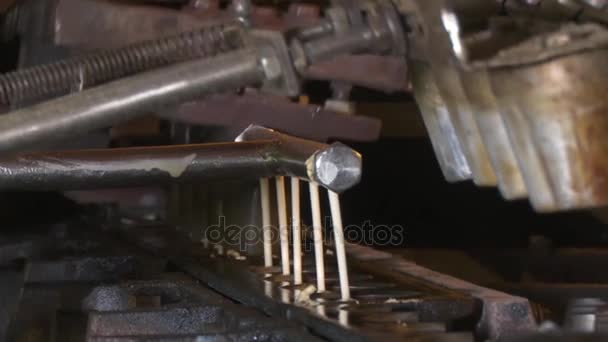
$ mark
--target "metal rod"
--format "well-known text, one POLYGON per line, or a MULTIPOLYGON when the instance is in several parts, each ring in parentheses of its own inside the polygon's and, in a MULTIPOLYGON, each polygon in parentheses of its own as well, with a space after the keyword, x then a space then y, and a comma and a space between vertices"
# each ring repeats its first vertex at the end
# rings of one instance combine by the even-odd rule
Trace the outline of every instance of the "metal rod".
POLYGON ((279 147, 277 141, 266 141, 253 142, 191 145, 181 145, 157 147, 111 149, 37 153, 0 158, 0 190, 76 190, 138 186, 179 182, 212 181, 238 179, 256 179, 262 177, 274 177, 281 170, 279 161, 270 157, 279 155, 279 147))
POLYGON ((0 190, 76 190, 139 186, 143 185, 242 179, 255 179, 282 176, 295 177, 314 181, 327 188, 345 190, 358 183, 361 172, 361 155, 341 144, 327 145, 291 137, 266 129, 274 134, 251 141, 232 143, 133 148, 31 153, 0 157, 0 190))
POLYGON ((307 41, 319 38, 324 36, 330 34, 334 33, 334 27, 331 21, 332 20, 324 19, 315 25, 306 27, 300 29, 296 32, 296 36, 299 40, 303 41, 307 41))
POLYGON ((247 85, 257 84, 264 79, 264 74, 258 62, 258 53, 254 50, 243 50, 208 59, 187 62, 127 78, 71 95, 12 112, 0 118, 0 152, 16 151, 43 141, 64 139, 96 129, 108 127, 114 124, 132 119, 161 106, 175 104, 196 98, 208 93, 224 91, 247 85))
POLYGON ((303 47, 309 63, 314 64, 344 54, 356 53, 370 50, 370 47, 377 45, 379 41, 391 38, 389 32, 384 32, 379 36, 372 30, 368 28, 361 28, 363 29, 354 30, 341 34, 324 37, 304 43, 303 47))

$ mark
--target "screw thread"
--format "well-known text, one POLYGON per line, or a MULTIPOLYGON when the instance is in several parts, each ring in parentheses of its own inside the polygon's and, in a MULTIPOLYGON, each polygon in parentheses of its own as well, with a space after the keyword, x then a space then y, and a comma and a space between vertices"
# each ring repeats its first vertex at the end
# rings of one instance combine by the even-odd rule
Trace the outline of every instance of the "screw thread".
POLYGON ((116 79, 152 69, 192 59, 211 57, 218 54, 238 49, 244 46, 244 41, 240 27, 233 25, 216 25, 166 38, 138 43, 122 48, 74 57, 43 65, 36 66, 0 75, 0 104, 10 104, 15 107, 21 104, 43 99, 50 96, 61 96, 116 79))

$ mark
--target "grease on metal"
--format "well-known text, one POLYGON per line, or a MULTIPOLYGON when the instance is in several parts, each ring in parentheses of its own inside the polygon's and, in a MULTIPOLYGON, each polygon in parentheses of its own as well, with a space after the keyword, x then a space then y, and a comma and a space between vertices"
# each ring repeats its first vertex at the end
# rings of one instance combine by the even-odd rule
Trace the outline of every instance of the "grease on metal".
MULTIPOLYGON (((183 174, 196 158, 196 154, 194 153, 185 157, 177 158, 169 158, 153 160, 135 160, 130 162, 129 166, 131 170, 137 170, 147 172, 158 170, 166 172, 174 178, 180 178, 183 174)), ((46 159, 48 160, 37 161, 33 162, 36 166, 55 171, 66 171, 81 170, 105 172, 120 171, 124 169, 123 165, 110 162, 106 163, 89 161, 87 162, 77 161, 71 162, 68 160, 62 160, 46 159)))

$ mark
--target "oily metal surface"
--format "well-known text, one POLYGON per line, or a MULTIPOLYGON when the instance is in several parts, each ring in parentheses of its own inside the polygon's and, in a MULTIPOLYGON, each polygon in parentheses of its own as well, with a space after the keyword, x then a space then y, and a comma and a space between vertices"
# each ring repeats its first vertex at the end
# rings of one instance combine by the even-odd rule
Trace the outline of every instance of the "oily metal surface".
MULTIPOLYGON (((278 154, 277 144, 274 140, 257 142, 192 145, 137 148, 72 151, 27 154, 4 158, 0 167, 0 188, 26 190, 69 190, 139 186, 153 184, 165 184, 171 182, 182 182, 206 179, 213 180, 241 178, 249 174, 255 177, 274 174, 279 167, 278 159, 269 157, 278 154)), ((303 174, 305 175, 305 167, 302 163, 303 174)))
POLYGON ((389 253, 354 244, 347 244, 348 256, 354 264, 367 270, 374 269, 381 273, 392 273, 396 278, 403 277, 409 277, 462 294, 470 295, 483 303, 482 315, 476 324, 476 337, 484 339, 494 339, 509 336, 517 336, 523 333, 530 333, 536 331, 537 325, 530 302, 526 298, 515 296, 471 283, 451 276, 434 271, 402 258, 396 257, 389 253))
POLYGON ((359 183, 361 179, 362 158, 359 153, 340 143, 328 145, 287 135, 259 126, 251 126, 239 136, 236 143, 220 143, 92 150, 84 150, 23 154, 0 159, 0 188, 7 190, 78 190, 166 184, 172 183, 222 181, 260 178, 286 175, 312 181, 335 192, 341 193, 359 183))
POLYGON ((315 333, 330 339, 340 341, 362 341, 382 339, 394 341, 405 339, 416 341, 471 341, 470 333, 457 333, 449 330, 449 322, 473 315, 475 303, 471 297, 411 278, 407 281, 391 282, 390 278, 357 268, 351 268, 352 282, 355 286, 372 285, 373 289, 353 288, 354 301, 343 302, 335 292, 338 285, 337 266, 327 258, 328 291, 320 296, 310 295, 310 285, 315 283, 313 258, 308 254, 304 259, 305 286, 292 286, 290 277, 283 276, 278 268, 263 268, 260 258, 243 256, 231 257, 238 254, 227 245, 222 249, 202 249, 200 244, 192 243, 167 230, 163 225, 143 225, 123 226, 125 237, 147 250, 154 250, 170 259, 177 267, 222 293, 261 310, 272 316, 281 316, 308 326, 315 333))
MULTIPOLYGON (((54 228, 47 226, 38 234, 46 241, 44 251, 28 255, 20 266, 0 268, 2 283, 2 309, 0 313, 0 340, 40 342, 49 340, 66 341, 130 341, 153 340, 174 341, 226 340, 235 341, 267 340, 278 341, 319 341, 318 337, 311 335, 304 327, 276 317, 270 318, 260 311, 237 304, 181 272, 167 270, 167 261, 145 253, 107 233, 103 233, 82 222, 71 222, 54 228)), ((0 249, 11 248, 10 244, 3 244, 0 249)))

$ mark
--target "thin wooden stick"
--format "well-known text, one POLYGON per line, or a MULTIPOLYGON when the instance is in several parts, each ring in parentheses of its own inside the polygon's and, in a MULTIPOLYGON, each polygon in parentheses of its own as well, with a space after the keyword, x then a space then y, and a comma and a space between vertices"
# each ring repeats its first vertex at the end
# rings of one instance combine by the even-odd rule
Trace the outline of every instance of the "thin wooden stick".
POLYGON ((264 267, 273 267, 272 250, 272 234, 271 219, 270 196, 270 189, 269 180, 266 178, 262 178, 260 181, 260 193, 261 199, 262 221, 263 241, 264 263, 264 267))
POLYGON ((287 215, 285 180, 283 176, 276 177, 276 188, 278 209, 279 225, 279 232, 281 252, 282 274, 285 275, 290 275, 290 266, 289 243, 289 233, 287 215))
POLYGON ((292 212, 293 256, 294 278, 294 284, 298 285, 302 284, 302 257, 301 234, 301 224, 300 201, 300 183, 298 178, 291 178, 291 198, 292 212))
POLYGON ((351 299, 348 272, 348 268, 346 258, 345 248, 344 229, 342 219, 339 195, 332 191, 328 191, 333 225, 334 239, 338 268, 342 300, 346 301, 351 299))
POLYGON ((324 253, 323 244, 323 230, 320 205, 319 186, 311 182, 309 183, 311 207, 312 208, 313 230, 313 238, 315 253, 316 274, 317 282, 317 291, 322 292, 326 291, 325 280, 324 253))

